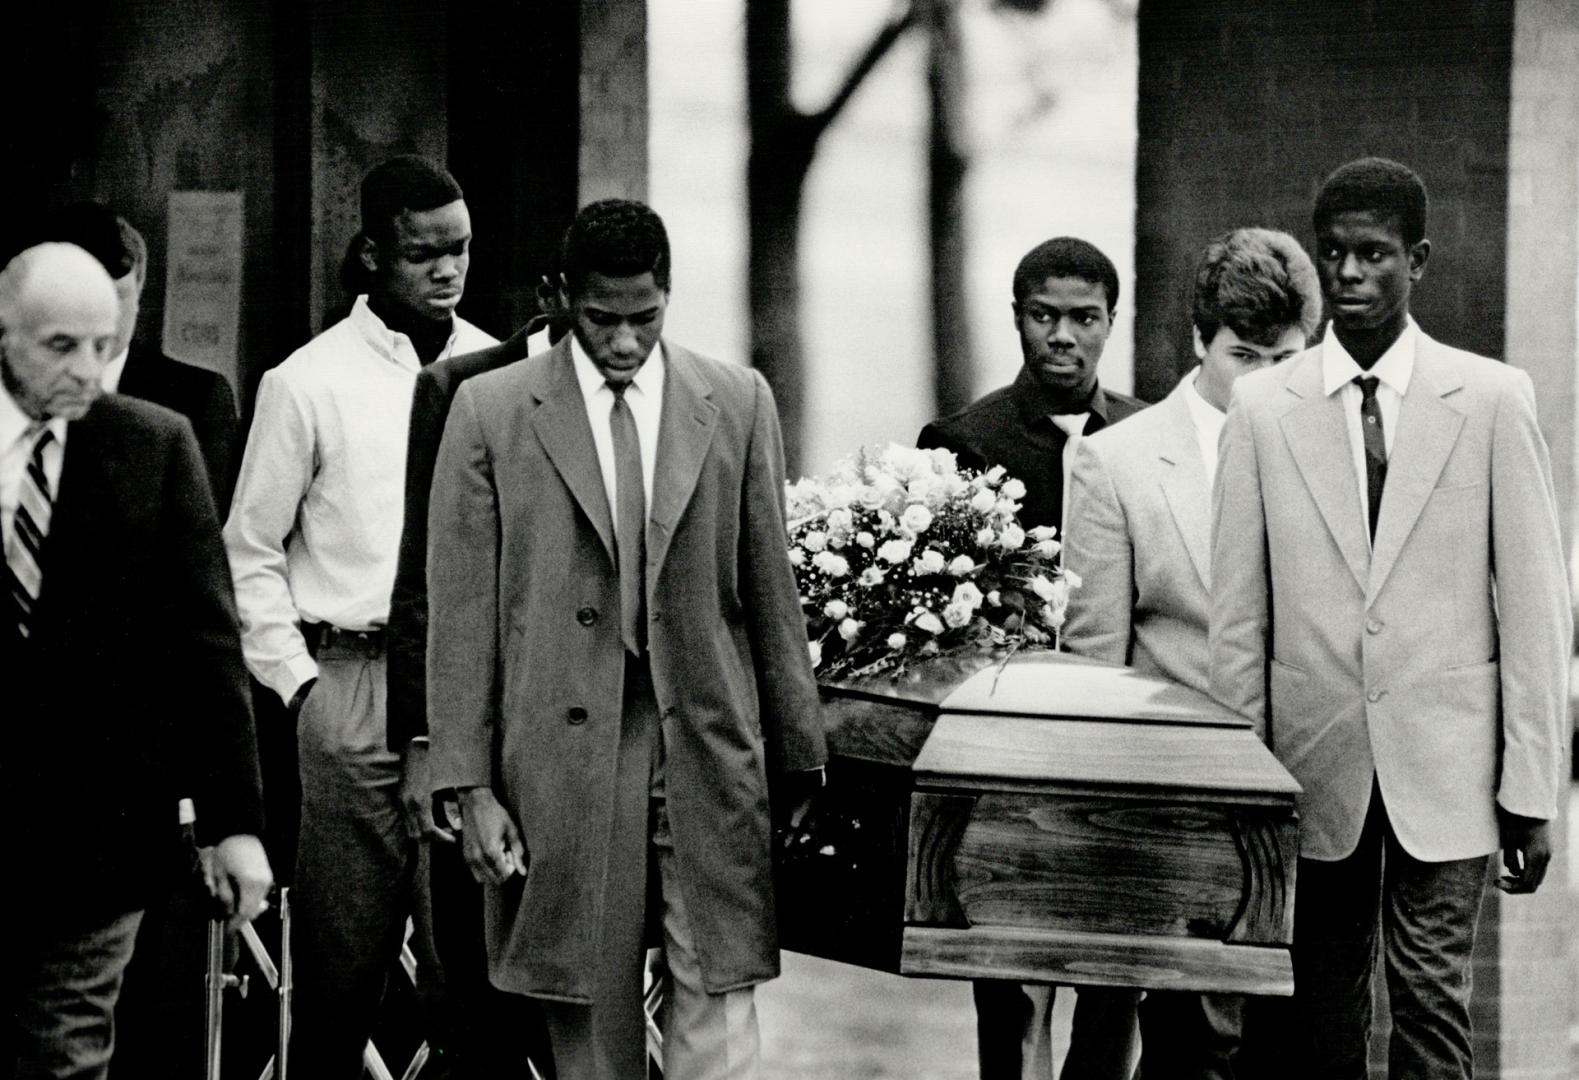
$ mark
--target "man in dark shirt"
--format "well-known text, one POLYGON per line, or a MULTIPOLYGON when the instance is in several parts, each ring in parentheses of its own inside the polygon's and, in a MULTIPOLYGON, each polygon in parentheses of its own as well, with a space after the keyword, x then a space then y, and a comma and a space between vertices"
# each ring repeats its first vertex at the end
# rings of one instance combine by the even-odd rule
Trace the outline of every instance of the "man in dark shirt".
MULTIPOLYGON (((1078 238, 1060 237, 1043 242, 1023 257, 1013 276, 1013 308, 1024 364, 1014 383, 990 393, 959 412, 927 424, 917 441, 921 448, 943 447, 955 452, 962 467, 983 470, 1000 465, 1026 485, 1019 519, 1027 528, 1047 525, 1062 529, 1070 468, 1080 439, 1141 409, 1142 401, 1105 390, 1098 384, 1097 366, 1109 334, 1119 292, 1117 269, 1099 249, 1078 238)), ((1052 1076, 1050 1025, 1052 987, 983 979, 974 984, 981 1080, 1022 1080, 1052 1076)), ((1081 991, 1063 1076, 1067 1079, 1110 1076, 1127 1080, 1134 1058, 1134 993, 1092 988, 1081 991)))

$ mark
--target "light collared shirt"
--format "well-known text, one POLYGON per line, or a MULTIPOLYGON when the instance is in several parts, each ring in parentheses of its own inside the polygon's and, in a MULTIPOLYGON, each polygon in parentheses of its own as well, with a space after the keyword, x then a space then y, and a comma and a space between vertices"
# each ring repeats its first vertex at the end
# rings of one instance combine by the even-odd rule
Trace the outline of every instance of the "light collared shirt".
MULTIPOLYGON (((252 674, 287 702, 317 671, 298 623, 324 623, 348 630, 374 630, 387 622, 403 518, 407 440, 415 381, 421 365, 410 338, 385 326, 361 295, 347 318, 330 327, 263 376, 224 538, 241 618, 243 655, 252 674)), ((440 358, 491 346, 496 339, 458 317, 440 358)))
POLYGON ((1362 520, 1369 524, 1368 478, 1360 408, 1364 393, 1352 380, 1367 375, 1378 377, 1376 399, 1381 414, 1386 453, 1390 459, 1393 449, 1401 402, 1408 388, 1415 363, 1418 329, 1411 317, 1401 334, 1368 371, 1362 370, 1329 327, 1321 345, 1324 393, 1329 396, 1339 394, 1349 434, 1352 460, 1358 482, 1358 493, 1362 520))
POLYGON ((120 353, 109 361, 101 373, 100 383, 104 393, 117 393, 120 382, 129 357, 129 348, 120 353))
MULTIPOLYGON (((661 421, 663 390, 666 373, 666 358, 660 342, 638 371, 624 394, 635 423, 641 457, 646 510, 650 518, 657 446, 661 421)), ((617 539, 619 528, 616 495, 615 459, 610 417, 615 398, 604 377, 572 333, 571 351, 574 370, 583 395, 617 539)))
POLYGON ((1207 401, 1199 392, 1195 384, 1201 370, 1198 365, 1186 378, 1184 398, 1192 421, 1206 474, 1208 492, 1213 488, 1218 457, 1218 445, 1227 415, 1207 401))
MULTIPOLYGON (((4 386, 0 384, 0 525, 3 529, 4 550, 8 551, 13 540, 14 518, 19 501, 23 479, 37 439, 36 422, 26 414, 4 386)), ((43 466, 50 491, 51 501, 58 496, 67 434, 67 420, 55 416, 44 423, 55 436, 43 451, 43 466)))

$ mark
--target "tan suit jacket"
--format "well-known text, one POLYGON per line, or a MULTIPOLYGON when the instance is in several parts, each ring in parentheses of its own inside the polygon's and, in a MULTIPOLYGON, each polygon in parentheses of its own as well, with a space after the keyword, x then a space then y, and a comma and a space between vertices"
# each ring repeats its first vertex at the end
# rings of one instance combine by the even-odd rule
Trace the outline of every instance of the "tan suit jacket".
MULTIPOLYGON (((505 990, 574 1002, 588 1001, 606 881, 643 870, 609 863, 625 664, 612 518, 567 337, 558 347, 461 383, 447 420, 430 499, 428 698, 435 788, 490 785, 522 831, 530 862, 525 876, 486 891, 492 981, 505 990)), ((707 989, 716 993, 770 979, 778 970, 770 860, 768 773, 816 768, 826 757, 798 592, 787 557, 780 432, 771 392, 758 372, 704 358, 666 341, 667 371, 646 545, 649 660, 665 745, 668 810, 683 889, 707 989)))
POLYGON ((1210 568, 1210 492, 1183 380, 1165 400, 1081 441, 1073 468, 1064 564, 1084 582, 1071 592, 1062 640, 1075 653, 1124 664, 1206 691, 1210 568))
POLYGON ((1211 694, 1255 721, 1273 751, 1301 784, 1302 855, 1323 861, 1346 857, 1357 844, 1375 776, 1397 838, 1411 855, 1432 862, 1491 853, 1499 845, 1495 806, 1538 819, 1556 816, 1573 629, 1548 454, 1537 425, 1533 387, 1524 372, 1438 343, 1421 333, 1409 388, 1403 397, 1372 551, 1340 395, 1324 395, 1320 348, 1238 381, 1221 441, 1214 505, 1210 673, 1211 694))

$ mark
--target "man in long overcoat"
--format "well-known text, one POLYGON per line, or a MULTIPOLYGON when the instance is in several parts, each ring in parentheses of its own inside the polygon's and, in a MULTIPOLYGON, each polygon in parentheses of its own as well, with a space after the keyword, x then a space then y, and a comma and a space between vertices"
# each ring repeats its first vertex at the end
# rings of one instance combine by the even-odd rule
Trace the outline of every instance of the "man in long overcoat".
POLYGON ((780 431, 770 390, 752 369, 711 361, 660 338, 669 285, 669 247, 660 219, 641 203, 609 199, 584 208, 566 234, 561 265, 574 332, 553 349, 461 384, 448 419, 431 490, 429 561, 429 707, 434 788, 460 793, 468 862, 485 882, 492 979, 499 987, 544 1000, 560 1079, 643 1076, 642 967, 646 925, 659 923, 674 986, 665 1035, 665 1072, 673 1080, 757 1075, 758 1039, 751 987, 778 974, 770 859, 770 775, 776 810, 804 806, 826 756, 801 612, 787 555, 780 431))

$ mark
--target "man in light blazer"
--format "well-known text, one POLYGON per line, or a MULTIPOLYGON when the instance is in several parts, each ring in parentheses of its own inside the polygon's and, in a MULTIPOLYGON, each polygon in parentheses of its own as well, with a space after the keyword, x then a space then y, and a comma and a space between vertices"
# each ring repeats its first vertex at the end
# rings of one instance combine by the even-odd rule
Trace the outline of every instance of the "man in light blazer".
POLYGON ((673 984, 665 1022, 665 1074, 673 1080, 757 1076, 759 1047, 752 986, 778 974, 770 851, 770 808, 802 807, 818 783, 825 750, 803 621, 784 536, 782 451, 776 411, 767 383, 751 369, 711 361, 660 337, 669 288, 669 245, 660 219, 640 202, 607 200, 584 207, 566 234, 561 260, 573 333, 552 350, 461 383, 450 411, 431 488, 428 570, 429 609, 428 698, 434 788, 460 793, 466 860, 483 881, 494 985, 543 1000, 560 1080, 619 1080, 645 1075, 641 980, 646 927, 661 931, 673 984))
POLYGON ((1551 857, 1548 823, 1557 811, 1573 628, 1550 469, 1529 377, 1514 368, 1437 343, 1413 324, 1407 301, 1430 256, 1424 184, 1403 165, 1373 157, 1342 166, 1325 181, 1313 209, 1318 267, 1332 324, 1321 344, 1285 364, 1239 381, 1224 429, 1215 495, 1210 671, 1211 694, 1251 719, 1303 788, 1294 947, 1294 1072, 1330 1080, 1365 1077, 1375 951, 1380 937, 1392 1013, 1390 1076, 1469 1077, 1472 1068, 1468 1007, 1470 953, 1490 853, 1501 848, 1509 893, 1534 892, 1551 857))
MULTIPOLYGON (((1207 691, 1211 534, 1211 491, 1220 435, 1233 384, 1239 377, 1299 353, 1321 321, 1321 290, 1312 261, 1292 235, 1248 227, 1219 236, 1206 247, 1196 271, 1193 299, 1194 351, 1201 361, 1164 401, 1081 442, 1072 477, 1065 565, 1084 582, 1072 592, 1062 639, 1070 651, 1164 676, 1203 692, 1207 691)), ((1243 1001, 1237 996, 1150 990, 1139 1008, 1145 1080, 1232 1080, 1238 1055, 1243 1001)))

